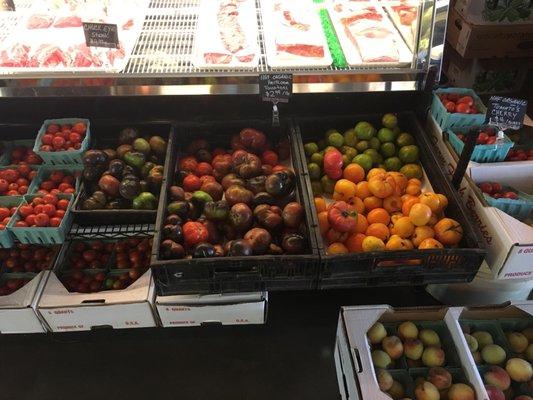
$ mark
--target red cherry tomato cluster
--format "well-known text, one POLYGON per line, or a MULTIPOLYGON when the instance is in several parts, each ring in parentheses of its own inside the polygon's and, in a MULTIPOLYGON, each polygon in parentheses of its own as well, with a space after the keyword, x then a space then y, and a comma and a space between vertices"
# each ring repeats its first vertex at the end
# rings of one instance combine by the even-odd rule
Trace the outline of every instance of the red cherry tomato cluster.
POLYGON ((11 149, 10 156, 10 160, 9 164, 11 165, 26 164, 30 164, 35 165, 42 164, 42 160, 32 149, 25 146, 17 146, 11 149))
POLYGON ((47 179, 42 181, 37 192, 39 194, 56 194, 60 193, 69 194, 75 194, 75 183, 76 175, 71 174, 63 172, 64 171, 52 171, 47 179))
POLYGON ((36 273, 50 268, 57 251, 57 246, 43 246, 23 244, 19 244, 10 249, 0 249, 0 259, 8 272, 17 273, 21 273, 25 272, 36 273))
POLYGON ((105 243, 101 241, 93 241, 89 242, 78 242, 72 244, 72 252, 68 258, 69 260, 67 267, 78 270, 89 269, 105 269, 113 251, 115 243, 105 243))
POLYGON ((71 151, 80 149, 86 134, 86 127, 85 123, 79 122, 73 125, 66 124, 64 125, 50 124, 46 129, 46 133, 42 136, 40 150, 48 152, 65 151, 71 151))
MULTIPOLYGON (((488 127, 478 133, 478 136, 476 140, 476 144, 480 145, 491 144, 495 144, 497 140, 496 131, 488 127)), ((461 141, 466 142, 466 135, 458 132, 457 136, 461 141)))
POLYGON ((478 184, 478 187, 485 193, 496 199, 501 198, 505 198, 514 200, 518 199, 518 194, 511 190, 503 190, 502 185, 496 182, 485 182, 478 184))
POLYGON ((30 184, 37 174, 37 171, 31 168, 30 165, 21 163, 19 165, 0 170, 0 195, 14 196, 23 195, 27 193, 30 184))
POLYGON ((439 93, 438 96, 446 109, 450 113, 472 114, 476 114, 480 113, 476 107, 473 98, 470 96, 462 96, 456 93, 439 93))
POLYGON ((507 155, 506 160, 507 161, 533 161, 533 149, 528 150, 528 151, 520 149, 510 149, 507 155))
POLYGON ((106 273, 102 271, 94 273, 92 273, 85 271, 77 270, 62 277, 62 281, 69 292, 89 293, 93 292, 97 292, 101 291, 104 281, 106 277, 106 273))
POLYGON ((141 270, 144 272, 148 267, 150 262, 151 244, 149 239, 132 239, 134 238, 119 242, 115 245, 116 257, 116 263, 115 267, 119 269, 126 269, 131 268, 141 270))
POLYGON ((15 223, 14 227, 58 227, 60 224, 67 210, 69 203, 69 199, 58 199, 57 195, 47 194, 43 196, 34 198, 31 204, 26 204, 19 207, 19 212, 21 219, 15 223))

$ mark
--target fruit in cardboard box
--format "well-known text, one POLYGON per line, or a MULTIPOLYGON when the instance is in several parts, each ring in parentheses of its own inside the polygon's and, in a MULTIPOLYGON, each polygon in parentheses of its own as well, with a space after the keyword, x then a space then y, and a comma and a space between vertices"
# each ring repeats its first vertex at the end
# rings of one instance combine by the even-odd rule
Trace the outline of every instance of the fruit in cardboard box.
POLYGON ((489 398, 489 400, 506 400, 504 394, 502 390, 494 386, 490 385, 485 385, 485 389, 489 398))
POLYGON ((476 339, 472 336, 468 334, 464 334, 465 338, 466 341, 470 351, 472 353, 476 352, 478 349, 478 343, 476 339))
POLYGON ((496 387, 503 391, 507 390, 511 384, 511 380, 509 375, 506 370, 498 366, 490 366, 488 370, 483 374, 484 382, 489 385, 496 387))
POLYGON ((407 358, 413 360, 419 360, 421 357, 424 351, 424 349, 423 345, 421 341, 417 339, 406 339, 404 342, 404 353, 407 358))
POLYGON ((510 345, 512 350, 517 354, 522 353, 526 350, 529 344, 528 340, 522 333, 518 332, 507 332, 506 337, 510 345))
POLYGON ((409 339, 415 339, 417 338, 419 333, 418 329, 415 324, 409 321, 408 321, 401 323, 398 327, 398 333, 400 337, 404 340, 409 339))
POLYGON ((465 384, 461 383, 456 383, 451 386, 448 391, 448 400, 476 400, 476 396, 474 390, 469 386, 465 384))
POLYGON ((393 379, 391 375, 388 371, 384 369, 380 368, 376 369, 376 375, 379 387, 381 391, 389 391, 393 384, 393 379))
POLYGON ((445 361, 445 354, 443 350, 437 347, 430 346, 425 348, 422 355, 422 361, 425 366, 430 367, 435 367, 444 365, 445 361))
POLYGON ((376 322, 369 330, 367 333, 367 336, 371 344, 379 344, 387 335, 387 333, 382 323, 378 322, 376 322))
POLYGON ((507 361, 505 368, 510 377, 513 381, 520 382, 527 382, 532 378, 533 374, 533 370, 531 365, 528 361, 518 358, 512 358, 507 361))
POLYGON ((424 381, 424 382, 416 386, 414 391, 416 400, 440 400, 440 395, 438 390, 431 382, 424 381))
POLYGON ((438 390, 442 390, 446 389, 450 387, 452 383, 452 377, 450 373, 445 369, 441 367, 433 367, 429 369, 427 378, 429 382, 433 384, 438 390))
POLYGON ((400 358, 403 354, 404 350, 403 345, 400 339, 396 336, 389 336, 384 338, 381 344, 384 351, 386 351, 390 358, 394 360, 400 358))
POLYGON ((433 346, 440 347, 441 345, 440 338, 438 334, 433 330, 429 329, 421 329, 418 336, 424 345, 425 346, 433 346))
POLYGON ((374 350, 371 354, 372 359, 373 363, 376 368, 381 368, 385 369, 389 368, 392 364, 392 361, 390 357, 385 351, 379 350, 374 350))
POLYGON ((498 365, 503 363, 506 358, 506 353, 504 349, 498 345, 494 344, 488 344, 482 348, 481 353, 482 359, 488 364, 498 365))
POLYGON ((481 351, 486 345, 493 344, 493 340, 492 336, 489 332, 485 331, 477 331, 472 333, 472 336, 477 340, 479 347, 481 351))

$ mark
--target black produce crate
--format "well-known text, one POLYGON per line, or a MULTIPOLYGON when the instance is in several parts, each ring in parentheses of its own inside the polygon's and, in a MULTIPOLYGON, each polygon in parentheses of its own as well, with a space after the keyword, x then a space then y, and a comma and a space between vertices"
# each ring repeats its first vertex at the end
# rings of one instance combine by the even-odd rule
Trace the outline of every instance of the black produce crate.
MULTIPOLYGON (((448 198, 449 204, 445 211, 445 215, 456 220, 462 225, 464 232, 462 241, 457 248, 397 251, 389 251, 326 255, 327 246, 316 229, 321 261, 318 289, 385 286, 407 286, 467 282, 473 279, 483 261, 486 252, 483 248, 477 231, 472 225, 457 191, 453 188, 440 169, 434 153, 416 116, 412 113, 402 113, 397 116, 402 132, 409 132, 414 136, 420 149, 420 161, 435 192, 444 194, 448 198)), ((309 198, 313 198, 303 143, 322 139, 325 132, 329 129, 335 128, 341 132, 354 127, 358 121, 367 121, 379 127, 381 123, 381 115, 355 115, 353 116, 337 116, 318 118, 305 118, 297 119, 293 128, 298 142, 301 166, 309 198)), ((313 200, 310 213, 312 217, 314 226, 318 226, 318 219, 313 200)))
POLYGON ((282 128, 273 128, 270 120, 233 120, 231 121, 217 121, 182 125, 176 128, 176 136, 171 153, 170 168, 166 169, 165 183, 161 194, 152 253, 152 265, 158 295, 169 295, 193 293, 221 293, 272 290, 316 290, 319 258, 313 221, 309 211, 310 200, 307 195, 299 168, 299 162, 294 154, 294 138, 289 127, 288 121, 282 121, 282 128), (172 185, 178 155, 192 139, 206 138, 212 147, 230 148, 230 137, 247 127, 255 128, 264 132, 273 144, 287 134, 291 143, 292 162, 296 178, 296 198, 306 210, 307 244, 307 254, 297 255, 269 255, 242 257, 228 257, 197 259, 163 260, 159 258, 159 250, 162 239, 161 231, 166 214, 167 196, 168 187, 172 185))
MULTIPOLYGON (((173 125, 169 122, 157 122, 125 123, 96 121, 91 125, 93 141, 89 149, 97 149, 102 150, 106 148, 116 148, 118 144, 118 135, 123 128, 130 127, 137 128, 141 134, 157 134, 167 140, 167 150, 165 158, 164 171, 164 177, 167 176, 166 172, 169 167, 170 150, 174 139, 174 130, 173 125)), ((85 189, 85 185, 83 182, 74 202, 72 211, 74 218, 74 223, 83 226, 126 224, 134 224, 155 223, 157 215, 157 210, 111 209, 81 210, 81 204, 88 196, 85 189)), ((163 179, 162 187, 166 184, 163 179)), ((162 189, 159 196, 161 196, 162 189)))

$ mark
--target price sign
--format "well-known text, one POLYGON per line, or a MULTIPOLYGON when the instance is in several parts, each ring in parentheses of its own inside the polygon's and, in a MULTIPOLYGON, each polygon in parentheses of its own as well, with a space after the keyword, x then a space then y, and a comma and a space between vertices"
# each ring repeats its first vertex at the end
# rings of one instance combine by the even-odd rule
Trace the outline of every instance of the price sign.
POLYGON ((0 11, 15 11, 15 5, 13 0, 0 0, 0 11))
POLYGON ((274 103, 282 102, 287 104, 292 94, 293 78, 293 74, 279 74, 273 73, 271 74, 259 74, 259 87, 261 96, 263 101, 270 101, 274 103))
POLYGON ((487 120, 488 124, 496 126, 502 129, 512 129, 516 130, 522 128, 524 117, 526 113, 528 104, 527 100, 498 96, 491 96, 489 100, 489 105, 487 111, 487 120))
POLYGON ((94 23, 85 23, 84 21, 83 26, 87 47, 92 47, 119 48, 118 29, 116 24, 94 23))

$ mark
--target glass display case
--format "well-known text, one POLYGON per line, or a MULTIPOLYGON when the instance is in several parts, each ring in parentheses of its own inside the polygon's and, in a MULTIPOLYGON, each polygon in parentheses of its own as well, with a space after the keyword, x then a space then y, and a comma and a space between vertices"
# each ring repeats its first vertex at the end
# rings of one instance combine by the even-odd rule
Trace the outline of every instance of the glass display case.
POLYGON ((2 96, 69 96, 219 94, 258 94, 258 74, 268 72, 292 73, 294 78, 293 93, 309 93, 416 90, 431 86, 439 78, 449 1, 431 0, 127 0, 46 0, 38 2, 15 0, 15 11, 0 11, 0 68, 2 96), (102 41, 99 45, 86 46, 88 34, 102 41))

